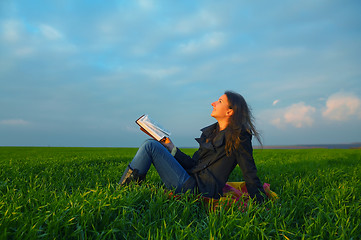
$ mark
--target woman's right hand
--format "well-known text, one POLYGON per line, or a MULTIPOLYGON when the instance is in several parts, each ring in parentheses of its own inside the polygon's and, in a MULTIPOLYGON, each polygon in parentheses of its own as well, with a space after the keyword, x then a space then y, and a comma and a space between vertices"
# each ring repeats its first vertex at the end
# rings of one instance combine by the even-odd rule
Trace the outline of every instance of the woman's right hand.
POLYGON ((174 145, 170 138, 167 138, 163 139, 159 142, 166 148, 167 148, 169 152, 171 152, 175 146, 174 145))

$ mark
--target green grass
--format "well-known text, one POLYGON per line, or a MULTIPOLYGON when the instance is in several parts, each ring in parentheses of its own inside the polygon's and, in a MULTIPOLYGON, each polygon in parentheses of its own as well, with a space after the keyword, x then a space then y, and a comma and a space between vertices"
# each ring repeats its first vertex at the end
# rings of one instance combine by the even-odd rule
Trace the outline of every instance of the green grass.
MULTIPOLYGON (((151 168, 146 183, 140 186, 134 185, 118 189, 117 184, 126 166, 138 149, 126 148, 42 148, 20 147, 0 147, 0 239, 361 239, 361 150, 331 150, 321 149, 299 150, 255 150, 254 154, 261 180, 271 184, 271 189, 279 194, 280 200, 260 205, 250 204, 245 212, 240 211, 235 207, 214 212, 208 212, 195 196, 186 194, 179 200, 169 199, 155 170, 151 168)), ((229 181, 242 181, 242 175, 238 167, 230 177, 229 181)), ((195 149, 184 149, 189 155, 195 149)))

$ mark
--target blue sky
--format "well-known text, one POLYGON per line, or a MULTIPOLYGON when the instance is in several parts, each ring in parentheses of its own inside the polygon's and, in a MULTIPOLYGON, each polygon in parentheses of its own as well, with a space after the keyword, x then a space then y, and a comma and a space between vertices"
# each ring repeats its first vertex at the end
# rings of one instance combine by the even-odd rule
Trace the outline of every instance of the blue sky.
POLYGON ((262 132, 264 145, 321 144, 361 142, 361 14, 361 5, 359 1, 281 1, 277 3, 268 1, 138 1, 19 1, 1 0, 0 8, 0 146, 104 146, 135 147, 140 145, 146 138, 133 121, 145 112, 172 132, 172 141, 180 147, 196 147, 195 137, 199 136, 201 128, 216 121, 210 116, 212 109, 210 104, 221 96, 225 90, 233 90, 243 95, 252 109, 258 129, 262 132))

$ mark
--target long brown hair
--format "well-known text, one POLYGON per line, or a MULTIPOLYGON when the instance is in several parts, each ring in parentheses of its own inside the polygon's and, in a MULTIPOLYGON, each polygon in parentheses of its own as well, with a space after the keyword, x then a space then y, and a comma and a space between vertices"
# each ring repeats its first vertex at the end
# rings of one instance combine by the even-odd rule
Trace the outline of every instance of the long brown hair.
POLYGON ((233 110, 233 114, 230 119, 225 133, 226 141, 226 145, 225 147, 227 155, 231 154, 233 150, 238 149, 241 143, 240 135, 242 131, 247 131, 256 137, 257 141, 262 145, 261 137, 254 124, 254 118, 250 109, 243 96, 239 94, 232 91, 225 91, 225 96, 226 94, 229 104, 229 108, 233 110))

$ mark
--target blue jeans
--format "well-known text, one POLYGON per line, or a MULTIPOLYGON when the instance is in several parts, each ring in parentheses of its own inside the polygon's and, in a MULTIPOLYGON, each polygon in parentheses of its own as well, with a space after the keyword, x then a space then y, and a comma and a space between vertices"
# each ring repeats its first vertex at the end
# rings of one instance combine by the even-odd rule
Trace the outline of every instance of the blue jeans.
POLYGON ((175 192, 185 192, 190 189, 193 190, 195 185, 195 181, 178 162, 162 144, 155 140, 146 140, 143 144, 138 150, 136 154, 130 164, 130 168, 139 170, 139 174, 146 174, 148 171, 152 163, 154 166, 163 182, 168 189, 175 189, 175 192))

